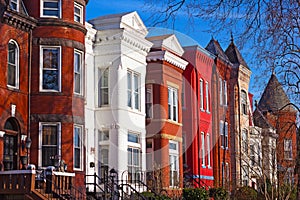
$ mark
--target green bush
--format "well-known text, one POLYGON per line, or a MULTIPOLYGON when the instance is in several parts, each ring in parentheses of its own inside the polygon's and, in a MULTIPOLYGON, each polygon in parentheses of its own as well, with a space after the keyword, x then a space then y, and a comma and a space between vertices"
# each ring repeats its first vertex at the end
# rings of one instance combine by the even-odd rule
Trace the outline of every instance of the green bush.
POLYGON ((227 192, 224 188, 220 187, 221 188, 210 188, 209 191, 209 196, 214 198, 214 200, 224 200, 229 199, 229 195, 228 190, 227 192))
POLYGON ((238 188, 234 196, 234 199, 241 200, 257 200, 258 198, 258 192, 254 189, 253 188, 248 186, 243 186, 245 187, 238 188))
POLYGON ((208 200, 209 198, 208 192, 203 188, 187 188, 183 189, 183 198, 186 200, 208 200))

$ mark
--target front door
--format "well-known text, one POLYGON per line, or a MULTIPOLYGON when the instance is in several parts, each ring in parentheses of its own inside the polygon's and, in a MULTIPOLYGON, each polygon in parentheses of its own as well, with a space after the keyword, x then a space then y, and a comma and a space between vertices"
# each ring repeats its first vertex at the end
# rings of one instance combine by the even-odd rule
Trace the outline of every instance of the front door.
POLYGON ((4 137, 4 153, 3 158, 4 170, 16 170, 17 168, 18 159, 17 161, 18 154, 17 141, 17 136, 16 136, 5 134, 4 137))

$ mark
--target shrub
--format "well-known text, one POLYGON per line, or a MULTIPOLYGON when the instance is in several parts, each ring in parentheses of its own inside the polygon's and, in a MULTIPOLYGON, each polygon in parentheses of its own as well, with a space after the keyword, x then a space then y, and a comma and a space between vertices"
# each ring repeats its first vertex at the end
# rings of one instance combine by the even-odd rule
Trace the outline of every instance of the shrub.
POLYGON ((186 200, 208 200, 209 196, 207 191, 203 188, 185 188, 183 191, 183 198, 186 200))
POLYGON ((214 198, 214 200, 224 200, 229 199, 229 195, 228 190, 227 192, 224 188, 220 187, 221 188, 210 188, 209 191, 209 196, 214 198))
POLYGON ((257 200, 258 196, 258 194, 256 190, 251 187, 247 186, 243 186, 245 187, 238 188, 234 196, 235 199, 242 200, 257 200))

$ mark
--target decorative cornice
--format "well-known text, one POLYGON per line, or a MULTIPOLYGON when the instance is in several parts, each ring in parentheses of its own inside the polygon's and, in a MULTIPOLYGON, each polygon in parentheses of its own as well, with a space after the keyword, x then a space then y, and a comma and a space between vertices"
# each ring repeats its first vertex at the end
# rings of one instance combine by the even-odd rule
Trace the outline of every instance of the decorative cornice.
POLYGON ((33 18, 28 16, 21 15, 20 13, 10 10, 6 10, 5 12, 4 10, 2 21, 7 24, 14 27, 28 32, 36 27, 36 25, 37 21, 33 18))
POLYGON ((182 137, 175 136, 164 133, 160 133, 162 134, 156 134, 152 137, 154 138, 158 138, 172 140, 179 142, 182 142, 182 137))
POLYGON ((152 45, 153 44, 144 38, 139 36, 140 35, 135 35, 132 33, 126 32, 128 31, 121 29, 117 29, 119 30, 98 30, 98 33, 96 37, 96 43, 102 43, 107 42, 111 44, 112 41, 124 42, 130 45, 131 46, 135 47, 144 52, 147 53, 149 52, 152 45))
POLYGON ((43 18, 38 20, 38 26, 60 26, 75 29, 80 31, 86 34, 87 31, 84 25, 80 23, 72 23, 64 21, 61 19, 43 18))
POLYGON ((177 56, 167 51, 153 51, 152 53, 151 51, 147 57, 147 61, 149 62, 154 61, 165 61, 183 70, 185 70, 186 66, 187 66, 188 62, 177 56))

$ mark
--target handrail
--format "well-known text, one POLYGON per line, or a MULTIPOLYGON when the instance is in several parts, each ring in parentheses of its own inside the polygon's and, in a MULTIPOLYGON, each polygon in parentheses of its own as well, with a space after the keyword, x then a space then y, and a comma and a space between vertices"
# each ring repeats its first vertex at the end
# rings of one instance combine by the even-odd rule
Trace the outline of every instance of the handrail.
MULTIPOLYGON (((86 194, 81 191, 77 188, 72 185, 72 181, 68 181, 68 182, 63 178, 62 174, 59 174, 59 176, 57 176, 53 173, 50 180, 48 177, 43 177, 46 182, 46 188, 42 189, 37 189, 37 188, 34 190, 43 196, 48 199, 51 199, 56 197, 65 198, 84 199, 86 199, 86 194)), ((74 177, 72 176, 66 176, 69 177, 74 177)))
POLYGON ((140 197, 144 200, 147 200, 147 198, 145 197, 139 192, 129 184, 127 183, 122 183, 118 186, 120 186, 122 193, 121 197, 125 197, 123 196, 125 192, 124 193, 123 187, 126 186, 130 188, 134 193, 132 194, 137 195, 140 197))

